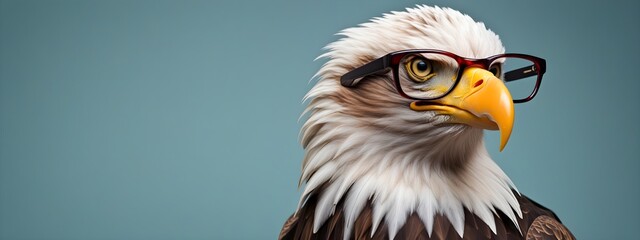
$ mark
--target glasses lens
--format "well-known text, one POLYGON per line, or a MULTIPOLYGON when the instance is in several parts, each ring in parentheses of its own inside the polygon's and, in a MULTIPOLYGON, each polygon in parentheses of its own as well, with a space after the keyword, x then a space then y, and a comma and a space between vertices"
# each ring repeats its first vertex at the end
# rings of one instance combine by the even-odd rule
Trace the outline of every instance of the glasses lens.
POLYGON ((423 99, 431 99, 438 98, 444 95, 454 86, 457 76, 459 67, 456 60, 446 55, 434 53, 420 53, 405 56, 401 61, 398 67, 398 74, 401 90, 407 95, 414 98, 423 99))
POLYGON ((526 99, 534 92, 539 73, 533 61, 527 59, 514 57, 505 57, 496 59, 489 69, 492 72, 498 77, 504 81, 506 86, 511 94, 514 100, 522 100, 526 99))

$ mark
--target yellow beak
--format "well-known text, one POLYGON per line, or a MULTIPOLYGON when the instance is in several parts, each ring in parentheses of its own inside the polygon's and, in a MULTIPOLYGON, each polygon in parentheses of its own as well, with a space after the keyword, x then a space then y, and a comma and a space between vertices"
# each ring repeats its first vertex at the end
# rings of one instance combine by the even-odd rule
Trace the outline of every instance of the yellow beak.
POLYGON ((438 114, 451 116, 448 122, 464 124, 485 129, 500 131, 500 152, 504 149, 508 141, 512 131, 514 119, 514 107, 512 97, 503 82, 488 71, 477 67, 470 67, 465 70, 459 83, 453 91, 443 98, 431 101, 419 101, 411 103, 410 108, 416 111, 434 111, 438 114))

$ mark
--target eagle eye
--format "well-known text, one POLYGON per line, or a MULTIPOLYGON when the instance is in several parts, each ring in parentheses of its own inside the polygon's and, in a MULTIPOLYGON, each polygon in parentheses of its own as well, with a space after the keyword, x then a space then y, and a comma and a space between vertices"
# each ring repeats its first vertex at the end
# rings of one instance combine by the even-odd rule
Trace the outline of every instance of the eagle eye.
POLYGON ((432 61, 419 56, 416 56, 409 59, 405 62, 405 67, 411 79, 416 82, 424 82, 436 75, 433 71, 433 66, 432 61))
POLYGON ((499 64, 495 64, 491 66, 490 65, 489 70, 495 77, 500 78, 501 78, 501 65, 499 64))

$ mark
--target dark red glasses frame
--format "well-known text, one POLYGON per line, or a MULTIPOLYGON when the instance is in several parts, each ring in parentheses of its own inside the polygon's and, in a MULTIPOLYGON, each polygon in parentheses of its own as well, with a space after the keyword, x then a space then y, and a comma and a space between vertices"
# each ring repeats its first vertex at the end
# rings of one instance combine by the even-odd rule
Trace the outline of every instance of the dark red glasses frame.
POLYGON ((474 59, 461 57, 455 54, 441 50, 425 49, 415 49, 413 50, 405 50, 389 53, 386 55, 348 72, 341 77, 341 84, 346 87, 353 87, 366 77, 372 75, 385 73, 390 69, 393 71, 394 83, 397 90, 400 95, 406 98, 416 100, 433 100, 441 98, 449 94, 458 84, 464 71, 468 67, 480 67, 487 70, 496 59, 506 57, 520 58, 528 60, 535 64, 504 73, 504 81, 509 82, 532 76, 537 75, 535 86, 533 91, 527 98, 514 100, 514 103, 522 103, 527 102, 534 98, 538 91, 543 75, 546 71, 546 62, 544 59, 529 55, 516 53, 508 53, 496 55, 482 59, 474 59), (446 94, 435 98, 417 98, 409 96, 403 92, 400 83, 398 67, 402 59, 409 54, 418 54, 420 53, 432 53, 445 55, 455 60, 459 66, 456 82, 446 94))

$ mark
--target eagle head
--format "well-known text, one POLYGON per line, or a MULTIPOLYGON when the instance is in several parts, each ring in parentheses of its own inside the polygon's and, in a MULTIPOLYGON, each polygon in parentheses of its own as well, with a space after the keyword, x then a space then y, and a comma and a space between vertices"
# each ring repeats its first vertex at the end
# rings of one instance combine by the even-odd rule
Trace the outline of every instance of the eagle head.
POLYGON ((494 213, 499 209, 517 226, 516 215, 522 215, 513 191, 515 187, 506 175, 490 158, 483 143, 483 129, 499 130, 501 135, 500 150, 505 146, 510 136, 514 118, 513 99, 503 80, 504 48, 498 36, 484 25, 453 9, 423 6, 418 6, 402 12, 392 12, 340 33, 342 38, 326 46, 327 52, 319 57, 329 59, 316 74, 318 81, 305 97, 308 105, 305 111, 307 119, 301 131, 301 139, 305 152, 301 182, 306 184, 300 202, 302 207, 310 196, 318 197, 314 218, 314 232, 334 213, 338 202, 344 203, 345 237, 349 233, 356 219, 366 205, 372 207, 373 234, 380 222, 386 224, 391 239, 410 214, 417 214, 431 234, 434 216, 445 216, 462 237, 465 208, 480 218, 495 232, 494 213))

